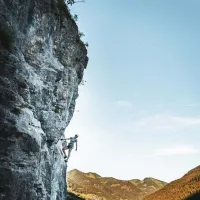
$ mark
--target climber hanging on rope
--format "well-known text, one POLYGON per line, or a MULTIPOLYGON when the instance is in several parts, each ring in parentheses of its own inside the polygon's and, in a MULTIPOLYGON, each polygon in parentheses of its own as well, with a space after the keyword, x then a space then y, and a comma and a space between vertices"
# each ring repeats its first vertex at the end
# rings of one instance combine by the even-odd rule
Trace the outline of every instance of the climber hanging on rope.
POLYGON ((62 146, 64 146, 62 149, 64 153, 65 157, 64 155, 64 160, 67 162, 70 156, 71 152, 74 147, 74 143, 76 143, 76 152, 77 150, 77 141, 78 135, 77 134, 73 137, 68 138, 64 139, 60 139, 66 141, 66 140, 70 140, 69 144, 64 143, 66 144, 62 146), (66 156, 65 150, 67 150, 68 148, 68 156, 66 156))

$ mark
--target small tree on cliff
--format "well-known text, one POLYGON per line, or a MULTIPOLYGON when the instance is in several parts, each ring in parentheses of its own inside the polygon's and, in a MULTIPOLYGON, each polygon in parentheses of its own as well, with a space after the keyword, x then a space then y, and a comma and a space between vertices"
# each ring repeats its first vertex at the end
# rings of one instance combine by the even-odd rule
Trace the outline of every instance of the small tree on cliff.
POLYGON ((85 0, 76 0, 78 1, 72 0, 68 0, 66 1, 67 5, 71 5, 71 6, 76 3, 85 2, 85 0))
POLYGON ((76 22, 78 19, 78 15, 76 13, 73 17, 73 18, 76 22))

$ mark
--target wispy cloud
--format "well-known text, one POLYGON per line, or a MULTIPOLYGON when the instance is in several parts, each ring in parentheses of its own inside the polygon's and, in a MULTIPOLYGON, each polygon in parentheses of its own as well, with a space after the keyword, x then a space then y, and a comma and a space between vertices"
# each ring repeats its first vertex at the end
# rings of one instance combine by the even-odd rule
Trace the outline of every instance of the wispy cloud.
POLYGON ((153 132, 157 133, 158 132, 162 133, 169 132, 176 132, 190 126, 199 126, 200 129, 200 118, 190 117, 181 117, 170 115, 162 114, 158 114, 160 115, 154 115, 147 117, 137 121, 131 122, 126 126, 126 129, 129 131, 142 132, 153 132))
POLYGON ((129 101, 124 100, 121 100, 114 102, 117 103, 115 104, 121 107, 132 108, 133 106, 131 102, 129 101))
POLYGON ((193 146, 189 145, 178 145, 176 146, 169 147, 167 148, 163 148, 155 150, 156 151, 152 154, 147 156, 160 156, 175 155, 179 155, 194 154, 199 153, 199 149, 193 146))
POLYGON ((186 104, 185 107, 199 107, 200 105, 200 103, 193 103, 189 104, 186 104))

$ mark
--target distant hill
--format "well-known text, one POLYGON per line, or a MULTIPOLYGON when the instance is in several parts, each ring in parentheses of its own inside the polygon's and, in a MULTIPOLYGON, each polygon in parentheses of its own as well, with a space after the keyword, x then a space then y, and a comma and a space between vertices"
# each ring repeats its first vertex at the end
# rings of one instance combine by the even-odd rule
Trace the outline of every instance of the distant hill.
MULTIPOLYGON (((144 198, 144 200, 185 200, 186 198, 191 199, 197 199, 200 195, 193 195, 193 197, 188 198, 190 196, 195 193, 200 192, 200 166, 197 167, 190 171, 181 178, 172 182, 168 184, 160 190, 144 198)), ((199 200, 200 200, 200 198, 198 199, 199 200)))
POLYGON ((135 179, 127 181, 121 180, 116 179, 111 177, 102 177, 95 173, 90 172, 88 173, 84 173, 80 171, 75 169, 68 173, 68 191, 75 194, 77 196, 83 198, 87 200, 142 200, 145 196, 150 194, 162 188, 166 183, 153 178, 146 178, 143 180, 135 179))

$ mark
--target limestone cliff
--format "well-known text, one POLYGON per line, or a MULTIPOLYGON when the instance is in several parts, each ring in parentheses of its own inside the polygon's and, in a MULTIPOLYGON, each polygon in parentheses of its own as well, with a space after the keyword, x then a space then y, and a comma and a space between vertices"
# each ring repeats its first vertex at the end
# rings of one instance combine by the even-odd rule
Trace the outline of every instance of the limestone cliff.
POLYGON ((78 84, 82 81, 83 74, 88 62, 87 51, 84 44, 80 39, 77 25, 71 17, 63 0, 0 0, 0 200, 66 200, 66 166, 61 153, 61 141, 59 140, 62 136, 73 115, 76 99, 78 96, 78 84))

